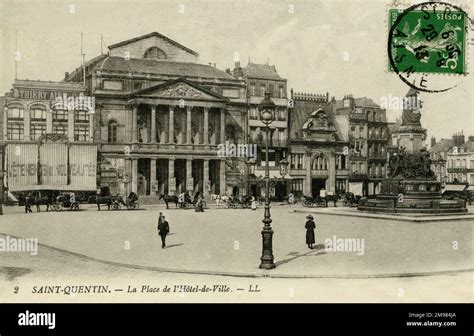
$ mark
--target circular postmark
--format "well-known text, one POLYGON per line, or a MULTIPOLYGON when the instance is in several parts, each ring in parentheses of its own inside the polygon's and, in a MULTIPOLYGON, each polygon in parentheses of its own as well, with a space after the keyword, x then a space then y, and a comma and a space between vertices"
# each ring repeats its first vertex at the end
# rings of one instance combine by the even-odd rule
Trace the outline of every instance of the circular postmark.
POLYGON ((463 76, 467 75, 467 38, 469 18, 464 10, 457 6, 442 2, 426 2, 414 5, 404 10, 394 9, 389 9, 389 26, 388 47, 389 71, 395 72, 401 80, 414 89, 423 92, 444 92, 458 86, 462 80, 463 76))

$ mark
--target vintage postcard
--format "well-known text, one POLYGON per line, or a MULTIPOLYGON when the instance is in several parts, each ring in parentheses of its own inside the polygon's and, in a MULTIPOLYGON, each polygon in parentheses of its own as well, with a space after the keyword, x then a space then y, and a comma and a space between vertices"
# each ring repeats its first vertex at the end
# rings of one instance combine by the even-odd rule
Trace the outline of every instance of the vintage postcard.
MULTIPOLYGON (((0 162, 0 300, 7 303, 256 303, 267 302, 303 303, 423 303, 471 302, 473 273, 474 173, 473 23, 474 2, 466 0, 438 2, 377 0, 198 1, 178 0, 1 0, 0 5, 0 162)), ((23 315, 17 323, 27 326, 35 318, 23 315)))

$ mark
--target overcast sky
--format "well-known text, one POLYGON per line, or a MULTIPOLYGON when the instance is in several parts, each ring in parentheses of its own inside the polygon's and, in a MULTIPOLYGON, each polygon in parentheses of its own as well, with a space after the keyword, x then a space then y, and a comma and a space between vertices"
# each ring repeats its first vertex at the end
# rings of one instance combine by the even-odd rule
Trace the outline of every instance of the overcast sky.
MULTIPOLYGON (((18 30, 18 49, 21 53, 21 59, 18 63, 18 79, 62 80, 65 72, 80 66, 80 34, 84 33, 84 50, 87 60, 101 53, 101 33, 106 45, 156 31, 198 52, 202 63, 214 62, 222 70, 233 66, 235 52, 239 53, 242 65, 246 65, 249 57, 253 63, 273 63, 281 76, 288 79, 288 88, 300 91, 325 94, 339 98, 346 94, 352 94, 356 97, 366 96, 379 103, 383 97, 405 95, 409 88, 396 75, 387 72, 387 1, 336 1, 332 0, 290 1, 228 1, 161 1, 156 0, 130 1, 112 1, 54 0, 46 1, 0 0, 1 49, 0 54, 0 92, 8 91, 14 78, 15 30, 18 30), (71 3, 76 11, 71 14, 71 3)), ((464 130, 465 135, 474 134, 474 81, 472 75, 460 79, 461 85, 445 93, 423 93, 422 125, 429 129, 429 136, 449 138, 454 132, 464 130)), ((402 113, 391 109, 387 113, 389 120, 393 120, 402 113)), ((474 64, 471 51, 470 64, 474 64)))

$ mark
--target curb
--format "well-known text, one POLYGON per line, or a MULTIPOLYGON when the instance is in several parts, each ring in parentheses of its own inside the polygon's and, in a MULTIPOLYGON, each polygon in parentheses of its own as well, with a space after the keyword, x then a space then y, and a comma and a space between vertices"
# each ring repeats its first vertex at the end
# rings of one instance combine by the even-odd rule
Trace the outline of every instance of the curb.
POLYGON ((356 218, 364 218, 375 219, 392 220, 410 222, 423 223, 432 222, 449 221, 472 220, 474 219, 474 214, 470 213, 462 215, 459 215, 455 217, 451 216, 440 216, 439 218, 429 217, 430 218, 422 217, 408 217, 393 215, 374 214, 370 214, 350 212, 338 211, 339 212, 331 211, 321 211, 309 209, 307 210, 296 209, 292 211, 295 213, 314 213, 322 215, 337 216, 342 216, 356 218))
MULTIPOLYGON (((388 278, 423 277, 441 275, 453 275, 459 273, 465 273, 474 272, 474 268, 467 269, 440 271, 422 272, 396 273, 376 274, 358 274, 346 275, 342 274, 324 275, 308 275, 288 274, 254 273, 256 274, 248 273, 213 271, 190 270, 163 268, 152 266, 146 266, 122 263, 100 259, 79 253, 37 242, 39 246, 55 251, 63 253, 90 261, 112 266, 167 273, 188 274, 246 278, 264 278, 287 279, 365 279, 388 278)), ((7 236, 17 239, 21 239, 21 237, 0 232, 0 235, 7 236)))

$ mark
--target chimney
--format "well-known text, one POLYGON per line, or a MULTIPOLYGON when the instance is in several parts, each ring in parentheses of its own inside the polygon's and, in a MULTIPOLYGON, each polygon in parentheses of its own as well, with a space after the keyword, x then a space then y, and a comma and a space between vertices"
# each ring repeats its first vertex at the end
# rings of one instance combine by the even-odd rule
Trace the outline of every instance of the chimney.
POLYGON ((436 139, 433 135, 431 138, 431 147, 433 147, 436 143, 436 139))
POLYGON ((65 72, 65 80, 67 80, 69 76, 69 72, 65 72))
POLYGON ((463 132, 457 132, 459 133, 455 133, 452 138, 453 140, 453 146, 455 146, 459 147, 460 145, 464 144, 465 140, 464 134, 461 133, 463 132))
POLYGON ((236 61, 235 64, 234 71, 233 69, 233 74, 234 78, 238 79, 243 78, 243 70, 240 64, 240 61, 236 61))

